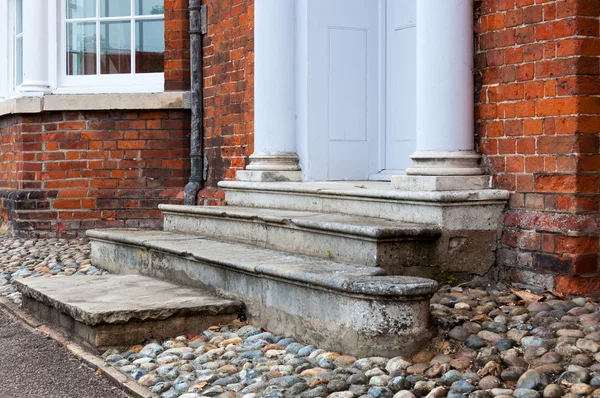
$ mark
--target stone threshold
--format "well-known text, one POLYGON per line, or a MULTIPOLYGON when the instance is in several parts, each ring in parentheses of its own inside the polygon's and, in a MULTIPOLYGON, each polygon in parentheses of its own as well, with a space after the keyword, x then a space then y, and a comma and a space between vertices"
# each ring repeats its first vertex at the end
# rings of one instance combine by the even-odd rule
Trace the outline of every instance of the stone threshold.
POLYGON ((509 192, 504 190, 490 189, 453 191, 405 191, 392 188, 390 182, 372 181, 335 181, 313 182, 251 182, 226 180, 218 183, 218 187, 228 190, 260 191, 273 192, 283 192, 293 194, 307 194, 325 197, 338 197, 343 196, 367 199, 395 200, 442 203, 477 201, 489 201, 494 202, 508 199, 509 192))

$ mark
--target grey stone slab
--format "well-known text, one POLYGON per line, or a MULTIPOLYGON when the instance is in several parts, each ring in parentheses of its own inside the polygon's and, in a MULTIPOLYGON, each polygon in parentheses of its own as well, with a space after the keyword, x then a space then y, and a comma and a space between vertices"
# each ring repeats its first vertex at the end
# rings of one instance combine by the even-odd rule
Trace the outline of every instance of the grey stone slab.
POLYGON ((332 213, 326 213, 280 209, 258 208, 227 206, 186 206, 165 204, 158 207, 164 212, 169 213, 180 214, 184 216, 207 216, 255 221, 259 220, 282 225, 291 224, 301 227, 373 238, 390 238, 438 236, 440 232, 440 227, 432 225, 402 222, 370 217, 366 217, 332 213))
POLYGON ((385 267, 387 273, 394 274, 434 277, 444 272, 461 273, 468 275, 485 275, 494 263, 498 229, 502 224, 503 214, 509 195, 509 191, 492 189, 449 191, 404 191, 393 189, 390 183, 359 181, 335 182, 259 182, 223 181, 218 184, 225 192, 225 198, 229 206, 281 209, 310 212, 340 213, 348 215, 380 218, 402 222, 434 225, 440 228, 441 234, 429 248, 422 241, 415 240, 412 246, 404 244, 400 249, 401 256, 387 255, 395 251, 374 249, 367 244, 362 247, 358 245, 331 245, 344 248, 339 252, 351 254, 354 247, 357 253, 366 253, 364 264, 373 265, 373 259, 377 258, 376 265, 385 267))
POLYGON ((230 243, 198 238, 175 233, 162 232, 164 239, 157 238, 155 231, 150 231, 147 237, 143 236, 145 232, 125 229, 109 229, 107 230, 89 230, 87 234, 89 238, 136 245, 195 259, 228 268, 276 277, 299 283, 306 283, 349 293, 389 296, 431 295, 437 290, 438 284, 430 279, 406 276, 387 276, 384 270, 380 268, 335 262, 317 258, 290 254, 278 251, 241 244, 230 243), (360 283, 372 277, 377 278, 370 283, 360 283))
POLYGON ((121 324, 133 321, 152 321, 163 320, 173 316, 214 315, 238 313, 243 310, 243 304, 237 301, 223 299, 194 289, 182 287, 168 282, 138 275, 105 275, 101 276, 74 276, 20 279, 15 282, 22 294, 56 309, 77 321, 91 326, 103 324, 121 324))
POLYGON ((165 216, 164 227, 166 231, 199 235, 218 240, 246 243, 257 246, 343 262, 382 267, 390 274, 402 274, 401 270, 407 267, 427 267, 430 262, 428 254, 434 241, 441 235, 441 227, 424 224, 398 222, 384 219, 341 214, 277 209, 224 206, 193 206, 159 205, 165 216))
POLYGON ((115 272, 133 272, 208 289, 224 296, 243 301, 246 306, 246 315, 255 325, 267 328, 275 333, 294 336, 301 341, 332 350, 358 355, 411 355, 418 351, 432 337, 429 320, 429 299, 437 287, 437 283, 429 279, 387 275, 379 268, 340 263, 311 257, 287 254, 282 252, 236 243, 219 242, 206 239, 159 239, 154 235, 146 240, 142 233, 125 230, 104 230, 100 232, 91 230, 88 234, 92 241, 92 261, 96 266, 115 272))

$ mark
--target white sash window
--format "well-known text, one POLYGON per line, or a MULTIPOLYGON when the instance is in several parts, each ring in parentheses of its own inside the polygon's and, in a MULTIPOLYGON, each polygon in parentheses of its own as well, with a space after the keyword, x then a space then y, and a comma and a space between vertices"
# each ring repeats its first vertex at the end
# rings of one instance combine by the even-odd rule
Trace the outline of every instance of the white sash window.
POLYGON ((0 0, 0 99, 29 95, 72 93, 109 93, 164 92, 164 0, 0 0))
POLYGON ((164 82, 164 6, 162 0, 63 0, 61 17, 60 76, 60 91, 96 92, 115 91, 162 91, 164 82))

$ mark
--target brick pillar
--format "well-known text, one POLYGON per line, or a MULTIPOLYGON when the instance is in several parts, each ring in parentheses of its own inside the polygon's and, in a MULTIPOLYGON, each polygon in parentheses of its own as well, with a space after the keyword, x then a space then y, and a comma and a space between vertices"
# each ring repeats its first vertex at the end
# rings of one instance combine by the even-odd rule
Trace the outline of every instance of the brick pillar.
POLYGON ((177 91, 190 89, 190 53, 188 0, 164 0, 165 14, 165 68, 164 72, 165 86, 165 91, 177 91))
POLYGON ((530 0, 482 0, 478 8, 476 61, 477 77, 481 82, 476 117, 481 149, 494 176, 494 187, 510 190, 512 194, 498 253, 498 264, 505 268, 510 280, 545 285, 567 293, 600 293, 599 247, 600 165, 599 143, 600 131, 600 51, 598 46, 600 13, 600 2, 593 0, 552 0, 543 2, 530 0))

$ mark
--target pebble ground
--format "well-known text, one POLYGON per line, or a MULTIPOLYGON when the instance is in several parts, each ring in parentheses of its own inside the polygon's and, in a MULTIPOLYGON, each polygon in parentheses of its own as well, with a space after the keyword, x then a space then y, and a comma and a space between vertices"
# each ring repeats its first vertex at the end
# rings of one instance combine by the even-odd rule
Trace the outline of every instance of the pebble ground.
MULTIPOLYGON (((152 341, 123 351, 109 350, 102 355, 110 364, 162 398, 197 398, 204 397, 241 398, 314 397, 345 398, 383 398, 440 397, 459 398, 515 397, 519 398, 600 397, 600 302, 586 297, 567 298, 552 292, 543 292, 537 297, 523 297, 523 292, 501 285, 476 288, 443 286, 431 301, 432 322, 439 329, 439 335, 427 348, 410 358, 358 358, 342 353, 330 352, 245 324, 216 326, 193 336, 179 336, 163 342, 152 341)), ((17 302, 21 300, 10 282, 16 277, 42 277, 50 275, 102 274, 89 263, 89 247, 85 241, 45 240, 5 240, 0 244, 0 293, 17 302)))

